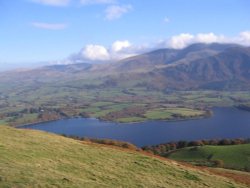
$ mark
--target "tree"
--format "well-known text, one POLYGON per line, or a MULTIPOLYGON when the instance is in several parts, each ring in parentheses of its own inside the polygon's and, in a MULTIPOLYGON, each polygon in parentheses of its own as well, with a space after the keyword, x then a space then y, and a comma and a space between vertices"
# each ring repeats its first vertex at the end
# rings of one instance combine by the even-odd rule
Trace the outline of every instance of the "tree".
POLYGON ((180 149, 178 148, 183 148, 188 146, 188 142, 186 141, 179 141, 177 144, 177 148, 180 149))
POLYGON ((219 144, 220 145, 230 145, 231 144, 231 140, 227 139, 224 139, 220 141, 219 144))
POLYGON ((203 146, 204 145, 202 141, 192 141, 188 143, 188 146, 203 146))

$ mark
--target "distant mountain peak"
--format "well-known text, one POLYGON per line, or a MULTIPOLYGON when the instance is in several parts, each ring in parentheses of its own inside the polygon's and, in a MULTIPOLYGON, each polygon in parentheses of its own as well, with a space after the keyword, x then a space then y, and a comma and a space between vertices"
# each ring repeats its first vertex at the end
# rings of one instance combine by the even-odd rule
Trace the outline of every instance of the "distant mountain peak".
POLYGON ((38 69, 23 71, 17 74, 16 72, 2 74, 1 79, 18 80, 27 78, 42 81, 46 79, 46 81, 54 81, 64 79, 67 81, 75 79, 93 79, 98 78, 99 81, 107 84, 100 84, 106 87, 124 86, 129 83, 131 87, 143 86, 148 88, 161 90, 172 89, 182 90, 191 89, 214 89, 219 90, 223 89, 244 90, 250 89, 250 47, 246 47, 235 44, 227 44, 213 43, 209 44, 197 43, 182 49, 159 49, 140 55, 124 59, 120 61, 111 63, 93 65, 85 63, 62 65, 58 65, 48 66, 38 69))

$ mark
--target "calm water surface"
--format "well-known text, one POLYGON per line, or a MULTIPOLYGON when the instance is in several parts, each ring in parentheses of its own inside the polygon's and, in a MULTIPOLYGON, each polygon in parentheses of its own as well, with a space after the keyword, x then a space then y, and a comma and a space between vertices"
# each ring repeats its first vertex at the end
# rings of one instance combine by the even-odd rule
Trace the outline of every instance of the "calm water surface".
POLYGON ((96 119, 86 118, 81 118, 67 119, 31 125, 21 127, 26 128, 36 129, 59 134, 74 135, 82 137, 101 138, 106 138, 127 141, 139 146, 158 144, 171 141, 186 140, 211 139, 216 138, 250 138, 250 112, 245 111, 234 108, 216 108, 213 110, 214 114, 211 118, 192 120, 170 122, 164 121, 151 121, 139 123, 126 123, 124 124, 100 121, 96 119))

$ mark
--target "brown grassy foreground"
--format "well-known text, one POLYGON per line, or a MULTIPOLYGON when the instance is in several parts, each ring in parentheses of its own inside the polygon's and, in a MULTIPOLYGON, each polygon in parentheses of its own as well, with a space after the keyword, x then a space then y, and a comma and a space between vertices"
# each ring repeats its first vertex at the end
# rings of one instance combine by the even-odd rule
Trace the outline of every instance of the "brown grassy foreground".
POLYGON ((233 170, 224 169, 212 168, 208 168, 210 169, 206 169, 209 171, 217 175, 218 175, 230 178, 236 181, 236 182, 243 183, 249 186, 250 186, 250 173, 246 172, 237 171, 233 170))

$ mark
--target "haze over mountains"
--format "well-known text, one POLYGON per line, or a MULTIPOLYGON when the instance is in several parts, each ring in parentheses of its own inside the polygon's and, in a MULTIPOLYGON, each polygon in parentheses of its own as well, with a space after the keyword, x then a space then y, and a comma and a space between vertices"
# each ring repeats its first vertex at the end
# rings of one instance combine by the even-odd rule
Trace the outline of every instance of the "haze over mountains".
MULTIPOLYGON (((161 49, 140 55, 128 58, 114 63, 98 64, 87 64, 87 63, 63 65, 54 65, 26 71, 13 72, 3 73, 0 75, 2 82, 12 79, 23 81, 31 79, 38 82, 50 82, 55 81, 66 82, 74 80, 96 80, 88 83, 88 87, 114 87, 118 86, 125 87, 147 87, 148 89, 167 90, 213 89, 224 90, 245 90, 250 88, 250 48, 241 46, 237 44, 225 44, 213 43, 209 44, 197 43, 189 46, 183 49, 161 49)), ((79 84, 84 88, 84 84, 79 84)))

